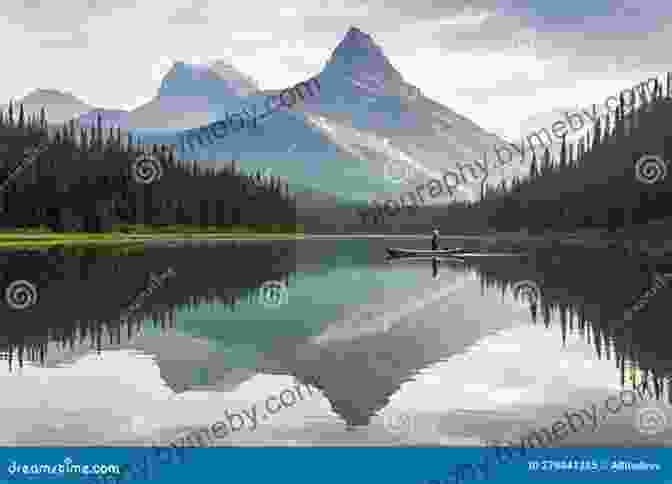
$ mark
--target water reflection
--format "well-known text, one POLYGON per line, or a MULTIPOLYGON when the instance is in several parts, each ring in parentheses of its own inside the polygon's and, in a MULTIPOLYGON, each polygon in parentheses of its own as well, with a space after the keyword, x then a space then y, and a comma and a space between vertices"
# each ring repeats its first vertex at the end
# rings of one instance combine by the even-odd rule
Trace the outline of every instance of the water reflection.
POLYGON ((49 342, 54 342, 59 350, 87 342, 92 349, 101 351, 103 343, 120 345, 140 331, 142 322, 150 318, 154 328, 164 330, 175 327, 175 313, 182 311, 195 311, 199 306, 216 303, 233 312, 242 301, 257 297, 257 289, 269 279, 287 282, 289 275, 294 268, 293 244, 266 244, 246 245, 235 243, 214 245, 206 244, 184 244, 179 247, 162 246, 146 250, 143 246, 58 249, 27 251, 4 251, 0 257, 2 268, 0 283, 4 297, 0 309, 0 320, 12 322, 0 329, 0 355, 12 365, 15 361, 21 367, 25 361, 45 362, 49 342), (17 281, 28 281, 34 286, 37 297, 35 303, 24 307, 12 303, 7 290, 17 281), (180 276, 167 278, 147 295, 147 289, 153 287, 153 279, 169 270, 180 276))
MULTIPOLYGON (((63 371, 87 355, 110 351, 138 351, 151 356, 172 395, 194 391, 231 394, 263 375, 287 377, 319 389, 330 408, 348 430, 371 427, 377 416, 437 367, 467 357, 479 343, 517 327, 512 322, 519 308, 503 309, 502 303, 515 300, 527 313, 525 324, 541 329, 560 328, 558 345, 565 348, 572 334, 592 345, 597 360, 613 361, 620 374, 621 386, 649 383, 652 394, 670 403, 671 361, 665 339, 657 336, 669 310, 668 285, 651 293, 658 276, 672 273, 672 261, 652 262, 604 250, 536 250, 525 257, 439 258, 389 263, 382 258, 384 241, 328 241, 153 244, 132 247, 9 251, 0 253, 2 294, 16 280, 30 281, 37 288, 37 302, 20 309, 3 299, 0 320, 10 322, 0 327, 0 359, 7 360, 10 371, 28 364, 63 371), (124 311, 168 267, 176 276, 164 279, 126 315, 124 311)), ((462 395, 479 389, 473 385, 450 390, 462 395)), ((535 350, 518 342, 519 354, 535 350)), ((511 394, 498 393, 489 395, 506 400, 511 394)))
POLYGON ((632 313, 632 309, 652 287, 659 274, 668 274, 672 268, 672 260, 658 260, 656 265, 645 259, 621 257, 618 252, 584 249, 559 251, 550 250, 537 250, 528 262, 521 264, 506 258, 480 258, 467 261, 465 268, 478 270, 483 288, 516 295, 515 286, 522 281, 532 281, 544 296, 527 301, 531 320, 536 325, 541 319, 547 328, 556 315, 559 319, 563 345, 566 344, 568 334, 576 333, 593 345, 598 359, 614 360, 621 373, 621 384, 625 383, 626 368, 638 368, 645 379, 650 379, 658 397, 662 397, 663 387, 671 405, 669 389, 672 366, 667 345, 657 335, 661 323, 665 321, 670 309, 669 279, 665 288, 650 298, 644 310, 632 313))

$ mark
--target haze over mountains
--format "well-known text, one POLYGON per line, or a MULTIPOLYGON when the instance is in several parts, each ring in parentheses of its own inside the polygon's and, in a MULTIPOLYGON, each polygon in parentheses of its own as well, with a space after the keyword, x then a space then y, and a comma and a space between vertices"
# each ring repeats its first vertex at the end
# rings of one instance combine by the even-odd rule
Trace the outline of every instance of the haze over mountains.
MULTIPOLYGON (((398 198, 401 192, 412 191, 420 184, 442 176, 442 170, 478 160, 487 152, 490 167, 495 159, 493 147, 507 144, 500 137, 484 130, 467 118, 426 97, 416 88, 407 83, 370 36, 356 28, 351 28, 336 48, 318 75, 320 89, 289 110, 278 111, 259 124, 258 128, 228 135, 218 143, 193 152, 177 153, 180 158, 199 161, 204 166, 223 167, 235 159, 241 169, 251 171, 271 169, 270 175, 285 177, 292 191, 312 190, 341 201, 365 201, 398 198), (384 176, 386 163, 391 160, 399 160, 410 167, 414 176, 406 183, 395 183, 384 176)), ((164 77, 153 100, 131 111, 99 109, 87 105, 70 94, 39 90, 24 98, 26 113, 37 112, 45 104, 49 123, 60 123, 77 116, 82 125, 92 125, 100 112, 104 126, 118 126, 140 136, 143 142, 177 144, 177 133, 223 119, 226 113, 238 113, 245 107, 249 112, 262 114, 265 98, 281 90, 262 91, 254 80, 222 60, 208 66, 176 62, 164 77)), ((495 183, 503 176, 528 172, 518 162, 507 167, 490 170, 489 183, 495 183)), ((473 200, 481 187, 476 183, 467 187, 459 198, 473 200)), ((437 203, 449 203, 450 197, 437 197, 437 203)))
MULTIPOLYGON (((94 109, 94 106, 89 105, 70 93, 66 93, 53 89, 36 89, 17 102, 23 104, 26 115, 38 114, 43 106, 47 111, 47 115, 49 123, 62 123, 70 119, 75 118, 94 109)), ((0 107, 4 112, 9 105, 3 103, 0 107)))

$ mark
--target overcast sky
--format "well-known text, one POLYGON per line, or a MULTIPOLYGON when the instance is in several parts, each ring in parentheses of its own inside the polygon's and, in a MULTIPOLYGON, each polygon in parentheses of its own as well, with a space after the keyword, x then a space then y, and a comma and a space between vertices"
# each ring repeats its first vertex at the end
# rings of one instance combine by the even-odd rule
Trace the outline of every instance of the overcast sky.
POLYGON ((467 116, 486 129, 505 134, 512 133, 529 116, 555 108, 604 102, 605 97, 646 78, 669 70, 672 3, 666 0, 583 0, 545 1, 505 0, 391 0, 353 1, 315 0, 251 2, 169 0, 153 1, 113 0, 70 0, 63 2, 40 0, 4 0, 0 6, 0 35, 2 39, 4 71, 0 91, 0 104, 41 87, 71 92, 85 102, 99 107, 131 109, 151 99, 174 59, 196 64, 224 59, 251 76, 265 89, 285 87, 318 73, 349 27, 355 25, 372 36, 407 82, 418 86, 425 95, 467 116))

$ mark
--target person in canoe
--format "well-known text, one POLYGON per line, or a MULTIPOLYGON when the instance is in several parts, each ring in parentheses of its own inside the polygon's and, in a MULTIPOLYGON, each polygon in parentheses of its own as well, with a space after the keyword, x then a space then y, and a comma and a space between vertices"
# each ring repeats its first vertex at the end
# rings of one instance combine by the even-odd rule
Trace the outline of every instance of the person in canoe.
POLYGON ((432 242, 432 250, 438 250, 439 248, 439 238, 440 236, 438 227, 433 229, 432 242))

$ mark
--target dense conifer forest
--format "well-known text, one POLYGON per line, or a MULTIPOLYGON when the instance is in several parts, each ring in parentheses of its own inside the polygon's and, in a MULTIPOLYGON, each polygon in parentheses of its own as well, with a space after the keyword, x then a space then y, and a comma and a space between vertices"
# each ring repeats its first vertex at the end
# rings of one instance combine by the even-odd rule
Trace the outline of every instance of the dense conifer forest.
POLYGON ((11 101, 6 112, 0 112, 0 230, 47 228, 56 232, 106 232, 146 226, 156 229, 172 226, 215 226, 220 229, 245 226, 267 230, 294 232, 296 227, 295 203, 286 185, 279 178, 239 172, 235 160, 226 168, 218 170, 199 167, 196 161, 176 161, 173 146, 147 146, 127 135, 123 139, 120 128, 102 130, 100 114, 96 126, 88 129, 79 127, 74 119, 60 127, 48 126, 44 107, 39 116, 24 116, 23 104, 16 108, 11 101), (145 157, 160 163, 155 180, 147 184, 136 180, 137 160, 145 157))
POLYGON ((552 161, 548 147, 539 161, 534 154, 528 177, 523 179, 515 178, 496 187, 488 187, 484 194, 484 199, 476 203, 450 206, 447 217, 453 227, 462 224, 471 228, 493 228, 500 231, 512 231, 527 229, 531 232, 539 232, 548 229, 571 231, 580 228, 598 227, 613 230, 664 218, 672 215, 672 178, 669 163, 672 158, 672 135, 669 131, 672 118, 671 77, 668 72, 666 90, 657 78, 652 99, 633 89, 631 95, 640 96, 638 106, 630 110, 622 92, 615 113, 599 118, 593 128, 575 144, 568 144, 563 137, 559 161, 552 161), (637 169, 637 162, 645 155, 658 156, 665 164, 649 162, 637 169), (651 183, 643 181, 647 164, 651 183))
POLYGON ((534 150, 527 150, 525 162, 532 158, 528 176, 502 181, 494 187, 486 180, 479 200, 472 202, 458 202, 448 205, 419 208, 412 213, 404 208, 398 215, 388 216, 381 211, 372 223, 362 224, 360 216, 359 226, 370 232, 427 232, 432 225, 440 225, 442 232, 454 234, 475 234, 495 231, 541 233, 547 230, 570 232, 587 228, 597 228, 611 231, 672 217, 672 165, 672 135, 669 130, 672 117, 672 75, 668 72, 665 83, 657 79, 652 97, 633 89, 628 93, 629 99, 622 92, 615 112, 598 117, 594 126, 573 145, 563 137, 559 157, 555 160, 547 146, 539 160, 534 150), (644 163, 637 163, 645 156, 650 156, 644 163), (663 163, 655 161, 654 156, 663 163))

